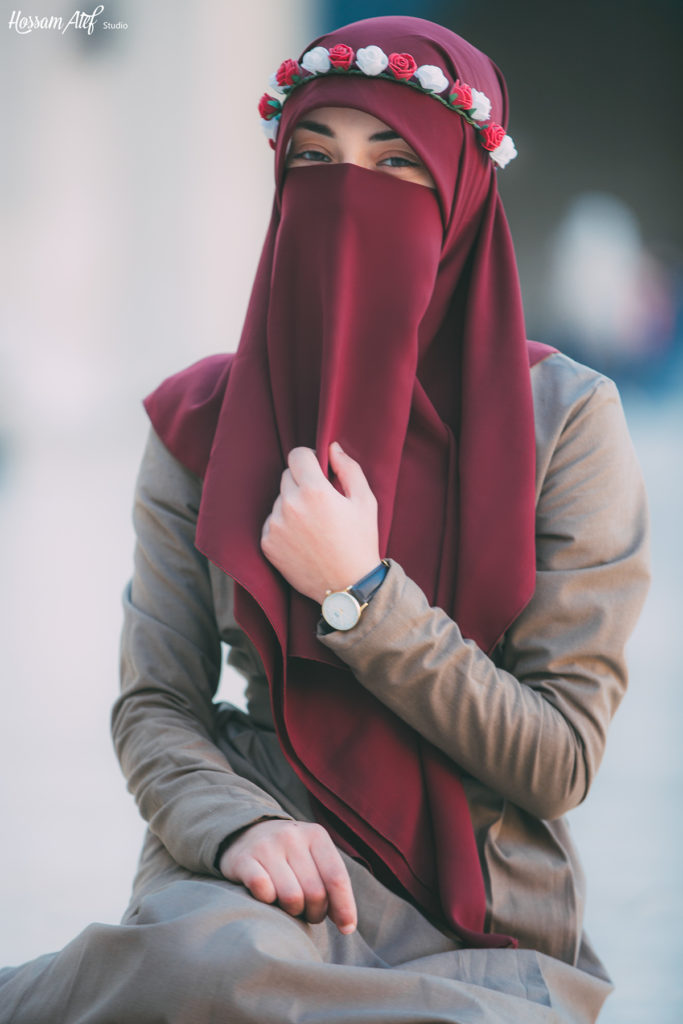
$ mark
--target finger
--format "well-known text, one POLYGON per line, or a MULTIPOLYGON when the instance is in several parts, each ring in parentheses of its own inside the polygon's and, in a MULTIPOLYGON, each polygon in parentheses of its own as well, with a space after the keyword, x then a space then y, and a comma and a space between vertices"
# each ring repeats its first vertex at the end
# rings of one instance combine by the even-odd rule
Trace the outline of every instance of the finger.
POLYGON ((325 888, 327 895, 329 916, 343 934, 350 934, 355 931, 357 923, 357 911, 351 883, 346 866, 328 834, 323 829, 311 844, 311 853, 325 888))
POLYGON ((374 500, 374 496, 362 468, 358 462, 345 453, 338 442, 332 442, 329 450, 330 464, 338 479, 346 498, 366 499, 370 498, 374 500))
POLYGON ((323 483, 328 483, 320 465, 317 455, 312 449, 304 447, 298 447, 291 450, 288 456, 288 467, 296 484, 300 486, 309 485, 319 486, 323 483))
POLYGON ((326 889, 317 866, 309 849, 305 847, 300 849, 292 850, 288 856, 288 862, 297 878, 303 892, 305 901, 305 907, 304 916, 309 923, 318 923, 325 919, 328 909, 328 898, 326 889))
POLYGON ((306 903, 304 893, 300 883, 291 867, 280 851, 277 856, 262 865, 269 875, 276 892, 278 905, 289 914, 295 917, 301 916, 305 909, 306 903))
POLYGON ((242 883, 249 891, 254 898, 262 902, 272 904, 277 900, 277 892, 274 884, 268 872, 258 861, 251 857, 244 857, 239 859, 230 872, 226 876, 229 880, 242 883))
POLYGON ((280 520, 282 517, 282 507, 283 503, 281 494, 279 494, 275 500, 269 519, 274 520, 280 520))
POLYGON ((282 518, 282 499, 279 494, 276 499, 271 512, 264 522, 261 533, 261 547, 267 539, 274 522, 281 522, 282 518))
POLYGON ((297 493, 299 488, 290 469, 286 469, 283 473, 281 479, 280 496, 285 500, 291 500, 297 493))
POLYGON ((282 499, 279 494, 275 500, 271 513, 267 517, 263 525, 261 535, 262 540, 267 535, 271 528, 274 521, 279 521, 282 517, 282 499))

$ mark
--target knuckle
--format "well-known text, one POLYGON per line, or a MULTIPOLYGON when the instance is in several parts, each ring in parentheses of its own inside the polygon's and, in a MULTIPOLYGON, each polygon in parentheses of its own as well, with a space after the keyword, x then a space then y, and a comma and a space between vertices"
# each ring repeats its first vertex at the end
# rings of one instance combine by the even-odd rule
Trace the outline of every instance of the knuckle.
POLYGON ((326 482, 324 478, 321 480, 315 479, 310 479, 303 482, 300 489, 302 496, 308 500, 319 500, 317 499, 326 492, 326 482))
POLYGON ((275 896, 271 881, 262 875, 254 875, 253 877, 248 876, 243 879, 245 885, 255 898, 263 902, 273 902, 275 896))
POLYGON ((349 888, 350 882, 345 868, 343 864, 338 866, 332 866, 327 874, 327 882, 328 890, 332 890, 338 893, 345 891, 349 888))
POLYGON ((281 498, 281 509, 283 520, 288 518, 297 517, 300 513, 300 502, 293 496, 288 495, 281 498))
POLYGON ((256 864, 247 862, 239 866, 238 871, 242 881, 252 892, 256 889, 264 889, 267 885, 267 880, 263 871, 256 864))
POLYGON ((268 532, 267 534, 262 535, 260 545, 261 545, 261 549, 266 556, 274 555, 274 549, 272 533, 268 532))
POLYGON ((273 902, 275 895, 272 882, 268 874, 258 865, 252 861, 248 861, 236 869, 234 875, 250 892, 257 899, 264 902, 273 902))
POLYGON ((290 824, 288 827, 283 828, 278 837, 281 848, 285 854, 290 855, 300 847, 302 842, 302 836, 299 830, 290 824))
POLYGON ((289 893, 280 893, 278 896, 278 903, 285 911, 293 916, 299 916, 303 911, 305 906, 304 901, 303 894, 289 893))
POLYGON ((248 854, 245 854, 244 859, 245 865, 248 861, 251 865, 249 869, 255 877, 261 876, 266 869, 264 865, 268 863, 268 847, 259 841, 249 847, 248 854))
POLYGON ((319 847, 324 846, 331 842, 329 834, 323 826, 317 823, 307 823, 305 827, 309 841, 319 847))
POLYGON ((311 883, 308 885, 306 894, 307 898, 307 902, 314 906, 325 904, 327 901, 327 891, 322 882, 317 883, 311 883))

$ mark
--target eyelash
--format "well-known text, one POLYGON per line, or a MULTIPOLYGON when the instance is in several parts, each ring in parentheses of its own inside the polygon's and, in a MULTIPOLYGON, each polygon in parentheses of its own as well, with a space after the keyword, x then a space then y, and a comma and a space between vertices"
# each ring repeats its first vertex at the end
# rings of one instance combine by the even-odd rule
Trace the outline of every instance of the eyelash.
POLYGON ((416 167, 420 166, 419 163, 406 157, 396 155, 385 158, 381 163, 387 166, 400 167, 416 167), (395 163, 390 163, 390 161, 399 161, 395 163))
POLYGON ((329 161, 330 157, 326 154, 318 150, 309 148, 292 154, 291 159, 303 159, 315 162, 322 162, 329 161))
MULTIPOLYGON (((308 148, 292 154, 291 160, 301 159, 310 162, 330 162, 331 158, 326 154, 317 149, 308 148)), ((382 165, 395 168, 410 167, 420 167, 419 163, 407 157, 395 155, 383 159, 380 163, 382 165)))

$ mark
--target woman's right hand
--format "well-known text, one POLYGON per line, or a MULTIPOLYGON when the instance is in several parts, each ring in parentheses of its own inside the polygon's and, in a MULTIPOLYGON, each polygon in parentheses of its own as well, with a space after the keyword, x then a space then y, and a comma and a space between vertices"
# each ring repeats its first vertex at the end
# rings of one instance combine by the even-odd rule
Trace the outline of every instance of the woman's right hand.
POLYGON ((356 929, 357 912, 349 875, 341 856, 326 830, 319 824, 279 819, 259 822, 246 829, 224 850, 219 866, 222 873, 228 880, 243 884, 257 900, 267 903, 275 903, 292 916, 303 916, 310 923, 320 923, 327 914, 343 934, 350 934, 356 929))

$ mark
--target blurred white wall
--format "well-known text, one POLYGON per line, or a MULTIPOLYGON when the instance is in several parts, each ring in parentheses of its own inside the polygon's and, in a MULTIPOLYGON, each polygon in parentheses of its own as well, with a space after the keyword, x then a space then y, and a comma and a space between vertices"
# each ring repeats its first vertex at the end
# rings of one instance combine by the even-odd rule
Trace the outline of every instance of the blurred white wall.
MULTIPOLYGON (((274 68, 310 37, 308 0, 257 0, 246 5, 212 0, 134 0, 105 3, 102 18, 129 26, 90 37, 79 31, 17 33, 7 27, 14 0, 0 16, 0 64, 4 74, 3 155, 0 183, 2 258, 0 269, 0 613, 3 659, 3 697, 0 715, 0 811, 3 841, 0 862, 0 963, 15 963, 62 945, 91 920, 116 921, 126 905, 142 828, 111 751, 107 714, 116 693, 121 591, 131 571, 133 536, 129 523, 133 483, 147 427, 139 400, 168 374, 207 354, 235 348, 270 211, 272 196, 272 153, 258 123, 257 103, 274 68)), ((65 0, 52 0, 23 12, 68 16, 72 9, 65 0)))

